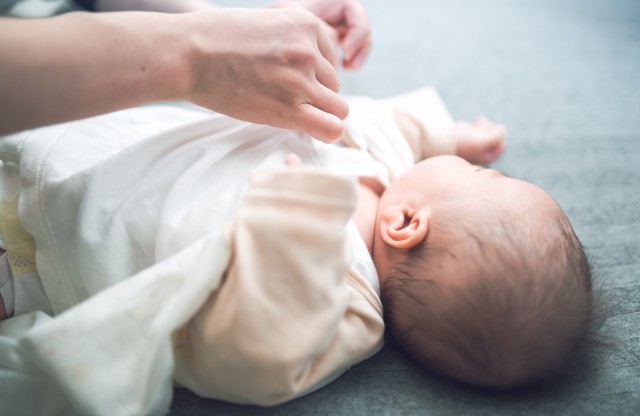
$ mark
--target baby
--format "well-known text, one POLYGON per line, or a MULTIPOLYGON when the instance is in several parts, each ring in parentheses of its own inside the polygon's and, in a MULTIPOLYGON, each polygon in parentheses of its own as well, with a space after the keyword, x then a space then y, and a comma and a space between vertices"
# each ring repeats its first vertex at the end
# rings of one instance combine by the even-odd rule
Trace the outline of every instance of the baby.
MULTIPOLYGON (((498 157, 503 150, 504 128, 480 117, 475 123, 457 122, 450 136, 456 144, 456 156, 435 156, 419 162, 396 179, 382 192, 368 181, 360 181, 360 196, 354 219, 372 255, 378 275, 388 335, 404 350, 429 369, 454 379, 481 387, 498 388, 517 387, 564 374, 590 332, 592 303, 591 271, 585 253, 566 216, 550 195, 534 185, 472 163, 486 164, 498 157)), ((418 125, 403 112, 395 112, 396 119, 407 140, 421 141, 418 125)))
MULTIPOLYGON (((48 171, 34 170, 40 191, 32 195, 26 188, 20 215, 40 251, 38 271, 42 276, 39 298, 48 300, 54 316, 93 296, 104 300, 115 291, 104 290, 141 271, 161 269, 177 253, 200 250, 199 240, 232 220, 231 255, 221 284, 172 337, 176 359, 175 381, 199 394, 241 403, 276 404, 315 390, 380 348, 383 332, 381 299, 389 335, 404 349, 430 369, 471 384, 492 387, 513 387, 546 377, 562 367, 588 331, 591 303, 589 265, 566 217, 551 197, 535 186, 468 162, 486 164, 502 154, 505 129, 480 117, 475 123, 453 122, 435 91, 427 89, 389 100, 352 99, 352 110, 345 135, 337 145, 326 145, 299 134, 195 113, 161 113, 149 108, 86 122, 57 133, 47 131, 8 141, 4 153, 7 179, 16 178, 12 165, 40 159, 48 171), (116 136, 103 131, 131 122, 126 134, 116 136), (353 260, 346 263, 343 247, 350 246, 353 260), (255 171, 248 191, 243 175, 255 171), (357 198, 352 193, 352 177, 358 177, 357 198), (144 129, 146 140, 128 139, 144 129), (157 125, 148 132, 151 112, 157 125), (277 171, 289 153, 287 169, 277 171), (101 126, 92 135, 88 123, 101 126), (352 213, 353 225, 345 226, 352 213)), ((155 313, 135 311, 123 315, 152 319, 155 313)), ((214 253, 199 256, 202 270, 214 253)))
POLYGON ((579 242, 562 210, 548 194, 531 184, 508 177, 497 171, 473 165, 456 156, 440 156, 418 163, 382 194, 378 204, 373 242, 373 257, 379 275, 388 331, 401 347, 427 367, 455 379, 483 387, 517 387, 563 372, 589 331, 591 306, 591 279, 589 265, 579 242))

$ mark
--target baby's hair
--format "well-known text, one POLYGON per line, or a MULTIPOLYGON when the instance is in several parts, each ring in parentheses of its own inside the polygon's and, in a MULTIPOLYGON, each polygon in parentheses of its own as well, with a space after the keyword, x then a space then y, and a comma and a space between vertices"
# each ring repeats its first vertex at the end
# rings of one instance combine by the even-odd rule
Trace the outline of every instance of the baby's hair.
POLYGON ((389 338, 429 369, 454 379, 480 387, 497 388, 519 387, 551 379, 563 379, 585 368, 591 342, 601 323, 595 312, 599 292, 592 289, 591 269, 585 252, 564 214, 560 211, 556 218, 534 227, 521 227, 516 222, 497 218, 494 224, 457 225, 464 229, 465 239, 435 243, 427 238, 423 245, 412 250, 383 277, 382 297, 389 338), (466 277, 465 284, 440 284, 441 279, 434 279, 435 274, 447 273, 448 278, 457 279, 452 271, 466 277))

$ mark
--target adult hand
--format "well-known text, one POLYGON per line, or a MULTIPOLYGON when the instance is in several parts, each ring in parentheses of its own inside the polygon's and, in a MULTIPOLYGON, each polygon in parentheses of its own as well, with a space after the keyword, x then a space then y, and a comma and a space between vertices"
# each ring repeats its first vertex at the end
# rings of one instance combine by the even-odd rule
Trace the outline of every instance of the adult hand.
POLYGON ((154 101, 187 100, 239 119, 304 131, 321 140, 330 141, 339 137, 343 128, 342 121, 348 113, 348 104, 337 94, 338 82, 335 66, 336 50, 317 17, 302 9, 219 9, 181 14, 134 12, 110 13, 71 13, 48 19, 0 19, 0 109, 0 135, 35 127, 87 117, 154 101))
POLYGON ((192 102, 239 119, 291 129, 302 130, 323 141, 333 141, 341 135, 343 128, 342 121, 348 113, 348 105, 337 93, 339 84, 335 68, 331 63, 336 61, 336 51, 330 38, 314 15, 305 10, 293 9, 218 9, 211 12, 193 13, 175 16, 179 19, 189 19, 190 23, 187 27, 195 45, 195 70, 192 89, 187 99, 192 102))
POLYGON ((300 1, 284 0, 274 3, 269 7, 292 8, 303 8, 313 13, 325 22, 327 32, 337 45, 341 46, 343 51, 342 64, 345 69, 359 69, 367 57, 371 47, 371 40, 370 25, 366 9, 360 0, 306 0, 300 1))

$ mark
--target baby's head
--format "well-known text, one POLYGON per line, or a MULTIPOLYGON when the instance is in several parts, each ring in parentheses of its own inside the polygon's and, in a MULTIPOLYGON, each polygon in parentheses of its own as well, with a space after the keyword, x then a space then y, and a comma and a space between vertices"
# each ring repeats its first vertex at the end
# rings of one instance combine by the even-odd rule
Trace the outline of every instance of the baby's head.
POLYGON ((393 339, 407 352, 430 369, 455 379, 478 386, 502 388, 522 386, 560 372, 579 348, 590 327, 592 296, 590 268, 582 248, 562 210, 548 194, 531 184, 508 177, 494 170, 477 167, 455 156, 441 156, 421 162, 396 181, 382 196, 378 210, 374 246, 374 260, 380 276, 382 297, 388 330, 393 339))

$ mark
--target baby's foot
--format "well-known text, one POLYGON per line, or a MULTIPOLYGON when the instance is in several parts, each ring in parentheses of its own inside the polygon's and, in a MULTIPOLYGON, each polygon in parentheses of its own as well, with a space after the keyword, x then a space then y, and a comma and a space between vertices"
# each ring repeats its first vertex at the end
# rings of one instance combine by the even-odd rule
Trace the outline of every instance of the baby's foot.
POLYGON ((456 154, 470 162, 476 164, 487 164, 498 158, 504 149, 504 143, 506 134, 506 130, 504 126, 492 122, 482 117, 478 117, 475 122, 471 123, 463 121, 456 122, 453 132, 454 139, 456 140, 456 154))

